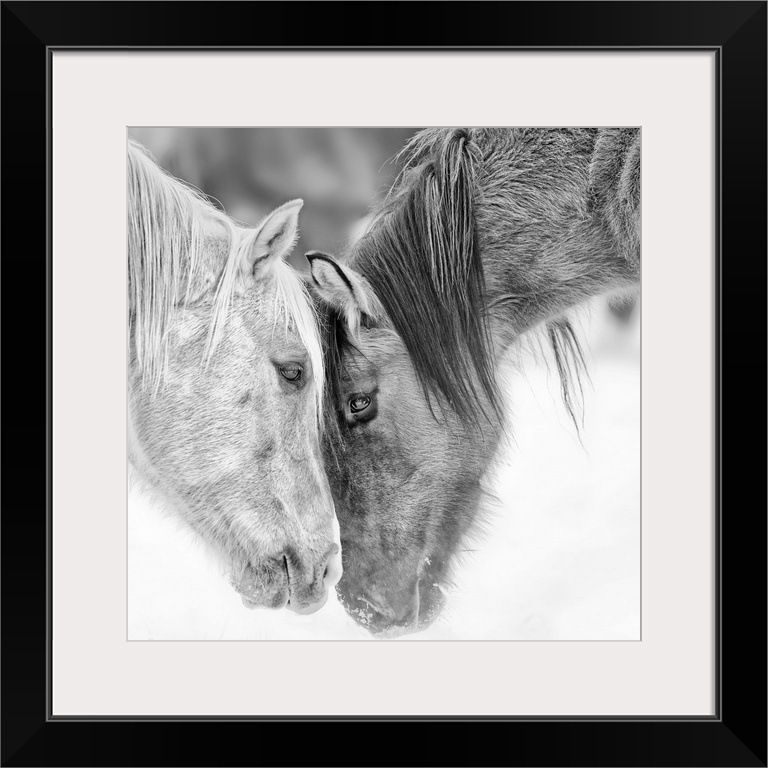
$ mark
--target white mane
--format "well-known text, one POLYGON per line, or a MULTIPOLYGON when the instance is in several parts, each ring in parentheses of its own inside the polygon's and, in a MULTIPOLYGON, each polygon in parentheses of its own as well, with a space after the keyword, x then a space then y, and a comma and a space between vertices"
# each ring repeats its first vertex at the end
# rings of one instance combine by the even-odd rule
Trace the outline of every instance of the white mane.
MULTIPOLYGON (((237 277, 250 242, 250 230, 239 227, 225 214, 217 210, 202 194, 162 170, 139 143, 128 141, 128 216, 129 320, 135 345, 136 361, 144 386, 157 390, 163 379, 167 368, 170 324, 177 308, 190 301, 194 275, 200 266, 212 228, 219 226, 227 238, 225 262, 215 289, 214 306, 205 352, 201 364, 208 364, 222 337, 237 282, 237 277)), ((270 271, 276 282, 277 304, 274 315, 284 317, 286 326, 292 322, 309 356, 313 373, 313 385, 319 422, 321 413, 324 377, 324 364, 314 307, 297 272, 283 261, 278 261, 270 271)))

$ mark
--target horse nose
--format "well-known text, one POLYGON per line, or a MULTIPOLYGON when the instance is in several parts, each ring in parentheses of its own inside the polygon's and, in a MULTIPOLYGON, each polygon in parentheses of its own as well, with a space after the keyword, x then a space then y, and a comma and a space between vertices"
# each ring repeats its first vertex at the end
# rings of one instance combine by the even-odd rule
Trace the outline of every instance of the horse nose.
POLYGON ((422 608, 419 587, 422 582, 418 579, 407 590, 385 593, 372 589, 360 591, 345 578, 336 588, 340 601, 347 612, 356 622, 375 635, 390 638, 415 631, 419 628, 422 608))
POLYGON ((414 603, 410 604, 399 614, 389 606, 376 606, 365 598, 356 598, 357 609, 352 609, 353 616, 358 622, 363 624, 369 632, 387 637, 395 637, 416 630, 418 623, 418 604, 414 603))
POLYGON ((310 567, 303 566, 293 552, 286 555, 286 565, 288 574, 289 592, 289 599, 286 607, 293 612, 304 615, 314 613, 324 606, 328 598, 329 590, 341 579, 342 569, 339 544, 333 543, 320 562, 310 567), (308 570, 312 575, 311 581, 307 582, 305 576, 308 570))

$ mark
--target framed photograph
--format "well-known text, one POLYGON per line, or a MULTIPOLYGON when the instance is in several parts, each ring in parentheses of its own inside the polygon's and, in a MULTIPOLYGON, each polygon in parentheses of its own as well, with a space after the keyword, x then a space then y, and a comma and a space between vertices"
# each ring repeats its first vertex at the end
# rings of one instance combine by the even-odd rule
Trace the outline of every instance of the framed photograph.
MULTIPOLYGON (((764 445, 721 418, 742 403, 741 424, 763 423, 766 273, 766 3, 3 3, 4 217, 8 359, 28 359, 30 314, 46 325, 46 503, 31 504, 30 483, 6 483, 17 495, 3 517, 3 765, 401 764, 494 765, 766 765, 764 445), (358 727, 366 723, 459 723, 473 730, 460 739, 423 734, 413 748, 358 727), (45 310, 32 313, 16 301, 31 251, 46 259, 45 310), (355 47, 333 44, 346 25, 360 33, 355 47), (148 752, 143 738, 162 727, 161 745, 148 752), (343 756, 333 746, 332 727, 344 727, 343 756), (321 742, 287 732, 323 728, 321 742)), ((9 440, 6 478, 24 477, 40 433, 25 424, 9 440)), ((9 386, 28 398, 29 379, 11 372, 9 386)))

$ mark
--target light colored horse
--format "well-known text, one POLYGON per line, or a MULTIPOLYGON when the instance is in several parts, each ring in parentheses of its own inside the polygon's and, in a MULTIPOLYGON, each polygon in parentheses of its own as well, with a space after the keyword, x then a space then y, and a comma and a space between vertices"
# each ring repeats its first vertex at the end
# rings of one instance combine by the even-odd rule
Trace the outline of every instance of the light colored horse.
POLYGON ((257 228, 241 228, 192 189, 164 172, 139 144, 128 143, 129 394, 129 460, 140 475, 171 501, 181 518, 228 560, 230 581, 247 606, 287 607, 298 612, 311 612, 321 607, 341 573, 332 499, 323 467, 319 441, 323 383, 323 361, 314 308, 297 273, 283 261, 295 245, 301 200, 293 200, 274 210, 257 228))
POLYGON ((393 634, 424 628, 440 613, 453 558, 480 510, 483 478, 499 447, 506 426, 497 362, 524 334, 543 326, 554 353, 567 409, 574 416, 573 392, 583 360, 576 336, 564 313, 596 296, 636 291, 640 279, 640 135, 636 129, 431 129, 418 134, 405 150, 405 168, 364 236, 354 244, 346 263, 322 253, 309 253, 313 286, 326 312, 329 400, 325 459, 340 521, 346 573, 336 589, 349 613, 374 632, 393 634))

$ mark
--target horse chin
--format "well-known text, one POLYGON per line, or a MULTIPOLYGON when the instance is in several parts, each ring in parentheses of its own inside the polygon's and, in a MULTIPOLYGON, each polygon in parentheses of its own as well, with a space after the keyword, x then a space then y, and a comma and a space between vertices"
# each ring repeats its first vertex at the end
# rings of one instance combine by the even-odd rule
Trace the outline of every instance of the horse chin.
POLYGON ((419 581, 414 590, 419 595, 405 607, 377 603, 366 597, 365 593, 357 594, 346 590, 343 578, 341 583, 336 586, 338 597, 348 614, 361 626, 378 639, 391 639, 423 631, 430 627, 441 613, 446 601, 444 590, 438 583, 419 581))

